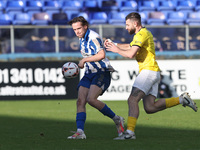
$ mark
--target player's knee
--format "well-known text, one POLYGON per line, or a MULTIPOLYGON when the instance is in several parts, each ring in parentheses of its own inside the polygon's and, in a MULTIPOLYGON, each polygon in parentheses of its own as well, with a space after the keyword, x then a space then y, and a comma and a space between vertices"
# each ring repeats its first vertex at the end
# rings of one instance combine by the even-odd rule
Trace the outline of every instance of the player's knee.
POLYGON ((78 98, 77 101, 77 106, 84 106, 86 103, 84 99, 78 98))
POLYGON ((93 106, 94 105, 94 101, 91 97, 87 97, 87 101, 89 105, 93 106))

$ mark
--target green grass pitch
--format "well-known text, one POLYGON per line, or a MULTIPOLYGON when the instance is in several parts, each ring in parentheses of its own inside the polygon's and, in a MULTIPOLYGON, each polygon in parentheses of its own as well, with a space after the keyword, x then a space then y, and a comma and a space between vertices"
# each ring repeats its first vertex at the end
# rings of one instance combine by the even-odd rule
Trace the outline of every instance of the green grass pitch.
MULTIPOLYGON (((180 105, 154 114, 147 114, 144 112, 142 102, 140 102, 140 116, 136 128, 136 140, 115 141, 112 139, 118 135, 113 121, 107 117, 105 117, 97 110, 88 105, 87 106, 87 119, 85 127, 85 131, 87 138, 86 140, 67 140, 67 136, 71 135, 70 131, 76 130, 75 118, 76 116, 76 100, 56 100, 30 101, 0 101, 0 150, 200 150, 200 111, 194 112, 191 108, 187 107, 185 108, 180 105)), ((105 103, 119 115, 123 116, 125 119, 125 125, 126 127, 128 110, 127 101, 105 101, 105 103)), ((197 106, 200 106, 200 101, 196 100, 197 106)))

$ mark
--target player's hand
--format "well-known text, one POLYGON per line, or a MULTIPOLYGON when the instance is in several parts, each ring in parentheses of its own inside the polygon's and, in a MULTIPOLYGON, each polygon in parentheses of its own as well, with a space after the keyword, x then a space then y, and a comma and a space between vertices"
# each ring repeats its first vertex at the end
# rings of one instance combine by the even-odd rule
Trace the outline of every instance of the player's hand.
POLYGON ((108 46, 108 43, 113 41, 109 40, 111 39, 107 39, 104 41, 104 45, 105 47, 108 46))
POLYGON ((115 53, 116 53, 120 50, 119 49, 113 42, 108 42, 106 46, 105 47, 107 51, 111 51, 115 53))
POLYGON ((84 59, 83 59, 79 61, 78 67, 82 69, 84 68, 84 63, 85 65, 84 59))

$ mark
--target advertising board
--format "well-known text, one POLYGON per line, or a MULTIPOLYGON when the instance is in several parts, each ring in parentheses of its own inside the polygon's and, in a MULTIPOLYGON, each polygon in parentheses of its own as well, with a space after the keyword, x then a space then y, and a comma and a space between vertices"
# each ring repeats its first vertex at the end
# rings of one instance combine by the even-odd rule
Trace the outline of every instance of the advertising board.
POLYGON ((58 61, 54 62, 1 62, 0 73, 0 100, 20 100, 27 99, 25 100, 34 99, 72 99, 77 97, 77 92, 76 87, 79 81, 79 77, 72 79, 67 79, 63 78, 62 71, 62 66, 65 62, 58 61))

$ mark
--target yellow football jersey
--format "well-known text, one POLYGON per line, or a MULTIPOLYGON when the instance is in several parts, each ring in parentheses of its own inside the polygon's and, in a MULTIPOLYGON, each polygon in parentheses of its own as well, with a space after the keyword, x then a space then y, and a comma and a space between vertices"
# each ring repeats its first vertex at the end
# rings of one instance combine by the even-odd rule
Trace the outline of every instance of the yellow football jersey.
POLYGON ((141 30, 134 35, 133 40, 130 44, 130 46, 139 46, 140 48, 136 55, 136 59, 138 63, 139 67, 139 71, 140 73, 143 69, 155 71, 160 71, 160 69, 155 59, 155 49, 154 45, 153 36, 150 31, 143 27, 141 30))

